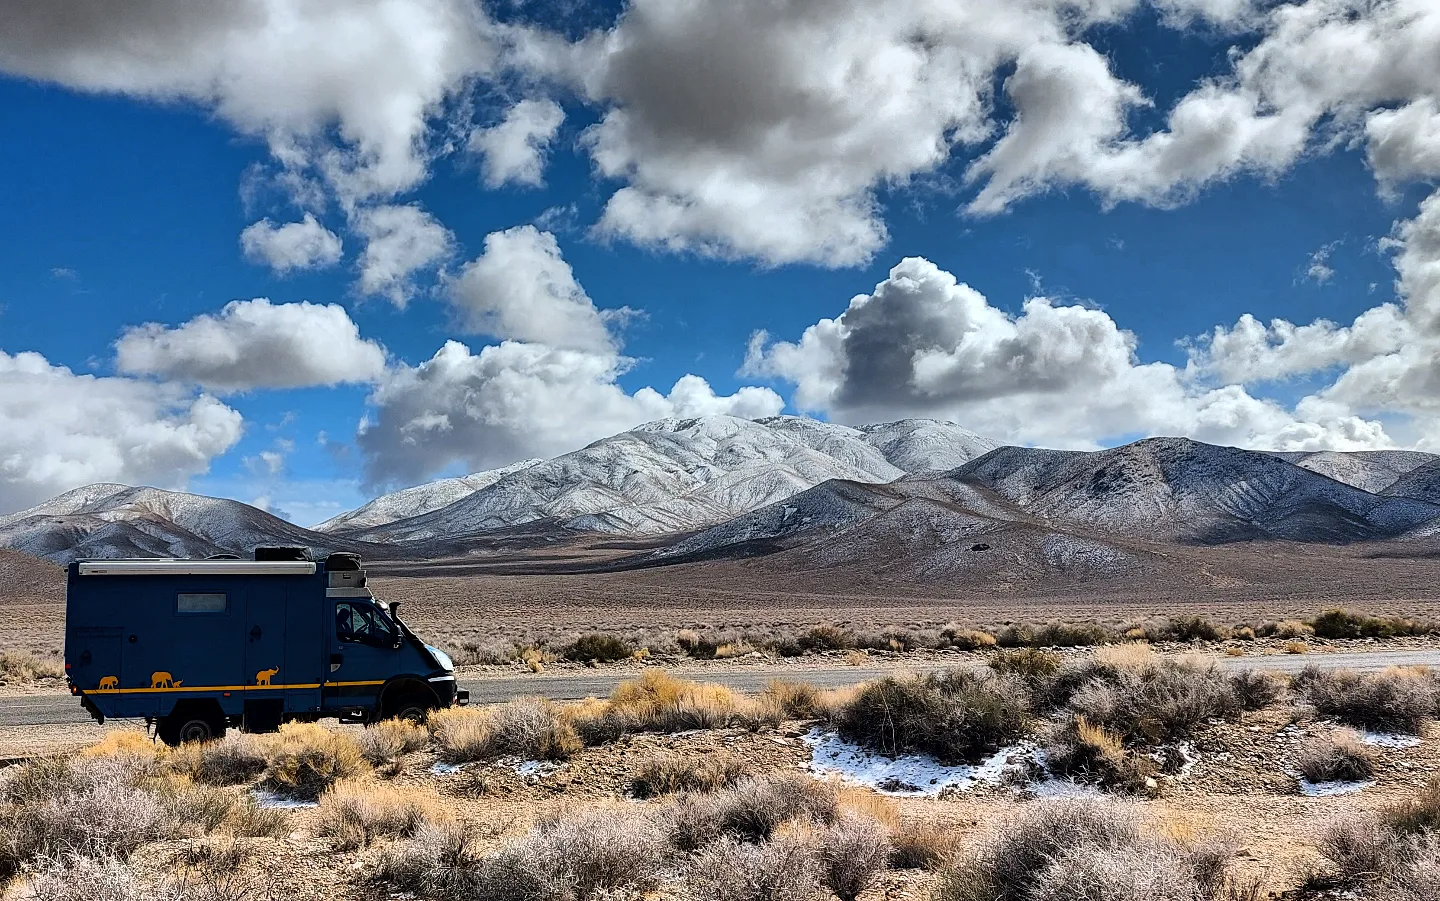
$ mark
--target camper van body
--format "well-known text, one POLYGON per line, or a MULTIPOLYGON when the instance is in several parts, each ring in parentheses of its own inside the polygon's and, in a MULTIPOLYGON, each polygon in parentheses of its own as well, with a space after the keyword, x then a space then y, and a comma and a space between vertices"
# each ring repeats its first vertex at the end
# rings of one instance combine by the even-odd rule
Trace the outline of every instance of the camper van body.
POLYGON ((230 725, 250 731, 271 731, 287 720, 330 717, 367 722, 392 716, 422 717, 427 710, 465 702, 448 656, 421 641, 370 592, 357 556, 339 553, 324 559, 80 560, 68 566, 65 665, 70 690, 95 718, 144 718, 167 743, 217 737, 230 725))

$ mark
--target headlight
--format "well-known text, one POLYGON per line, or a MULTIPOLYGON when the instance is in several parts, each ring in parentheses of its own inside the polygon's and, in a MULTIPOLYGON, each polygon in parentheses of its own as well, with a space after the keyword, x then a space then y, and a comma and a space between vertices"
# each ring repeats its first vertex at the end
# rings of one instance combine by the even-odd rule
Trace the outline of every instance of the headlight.
POLYGON ((452 660, 446 653, 435 647, 427 644, 426 648, 446 672, 454 672, 454 665, 452 660))

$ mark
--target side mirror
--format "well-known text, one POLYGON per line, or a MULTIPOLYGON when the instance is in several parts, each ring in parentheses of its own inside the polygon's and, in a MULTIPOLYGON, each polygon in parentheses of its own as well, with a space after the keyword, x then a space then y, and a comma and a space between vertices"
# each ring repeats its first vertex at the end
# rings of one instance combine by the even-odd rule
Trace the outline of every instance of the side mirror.
POLYGON ((399 601, 393 601, 388 604, 389 613, 395 630, 395 635, 392 647, 396 650, 403 646, 403 632, 398 617, 399 601))

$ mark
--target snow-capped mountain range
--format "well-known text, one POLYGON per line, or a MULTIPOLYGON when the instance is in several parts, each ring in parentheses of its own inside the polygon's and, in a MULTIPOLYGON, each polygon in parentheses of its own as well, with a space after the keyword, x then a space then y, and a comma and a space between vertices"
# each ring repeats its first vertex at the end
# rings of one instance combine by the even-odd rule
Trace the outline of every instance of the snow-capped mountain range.
POLYGON ((855 428, 790 416, 751 420, 714 416, 655 421, 558 457, 442 480, 385 495, 308 531, 236 501, 123 485, 91 485, 0 519, 0 546, 64 563, 80 557, 201 556, 222 552, 245 553, 262 544, 296 544, 324 550, 355 549, 369 556, 437 557, 461 554, 489 537, 517 534, 605 533, 647 537, 663 546, 634 559, 646 565, 716 556, 754 556, 801 547, 815 564, 873 554, 911 560, 916 571, 939 577, 971 562, 954 548, 1005 543, 1014 559, 1044 565, 1123 567, 1130 554, 1115 541, 1210 543, 1271 539, 1313 542, 1394 539, 1440 534, 1440 457, 1416 452, 1264 453, 1161 437, 1094 453, 999 446, 954 424, 918 419, 855 428))

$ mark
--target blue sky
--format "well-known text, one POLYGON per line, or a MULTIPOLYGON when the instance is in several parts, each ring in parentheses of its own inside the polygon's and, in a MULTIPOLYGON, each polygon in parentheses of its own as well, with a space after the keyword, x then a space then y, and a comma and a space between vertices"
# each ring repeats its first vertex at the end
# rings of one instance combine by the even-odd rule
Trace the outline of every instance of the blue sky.
POLYGON ((1033 22, 946 30, 917 2, 893 7, 894 31, 852 25, 874 13, 840 3, 820 23, 749 0, 726 12, 648 2, 588 13, 593 31, 457 0, 388 0, 350 18, 351 34, 373 35, 393 73, 352 98, 336 82, 362 80, 378 65, 361 40, 300 61, 272 20, 297 14, 325 40, 345 32, 315 7, 254 0, 255 16, 222 35, 153 0, 92 29, 38 15, 0 37, 0 198, 0 352, 38 354, 0 402, 0 514, 92 480, 143 481, 239 498, 311 524, 387 488, 573 448, 654 415, 802 413, 851 422, 935 415, 1009 442, 1091 447, 1162 432, 1264 447, 1432 446, 1431 358, 1426 206, 1440 162, 1434 84, 1318 52, 1327 29, 1357 28, 1396 57, 1437 58, 1416 19, 1440 16, 1420 2, 1251 4, 1235 0, 1036 5, 1033 22), (228 302, 342 306, 302 339, 278 329, 235 343, 258 372, 217 380, 208 354, 229 335, 228 302), (364 290, 369 210, 411 208, 433 250, 388 290, 364 290), (427 363, 446 342, 575 354, 558 368, 601 372, 576 383, 466 356, 464 385, 434 382, 427 363), (277 227, 308 215, 343 246, 287 267, 242 248, 241 233, 264 218, 277 227), (133 417, 111 426, 83 413, 55 419, 13 399, 53 387, 56 406, 133 402, 133 417), (862 72, 872 97, 824 96, 828 64, 862 72), (753 26, 775 71, 759 72, 721 37, 753 26), (461 276, 498 232, 516 238, 494 254, 484 279, 465 289, 461 276), (940 51, 909 65, 906 17, 916 17, 940 51), (1330 320, 1302 335, 1236 327, 1243 315, 1301 325, 1330 320), (306 369, 327 351, 384 347, 364 368, 349 358, 306 369), (154 328, 123 365, 115 342, 145 322, 154 328), (808 47, 816 29, 845 36, 820 62, 808 47), (709 385, 699 400, 681 399, 671 386, 692 373, 709 385), (1205 107, 1208 135, 1183 126, 1176 110, 1205 107), (520 102, 563 121, 521 128, 520 102), (716 55, 672 72, 678 46, 716 55), (198 397, 229 416, 196 427, 198 397), (257 69, 207 70, 217 52, 257 69), (624 214, 617 199, 632 193, 651 205, 624 214), (211 332, 183 331, 197 317, 214 319, 211 332), (122 40, 133 28, 162 53, 122 40), (1335 74, 1318 86, 1307 66, 1335 74))

